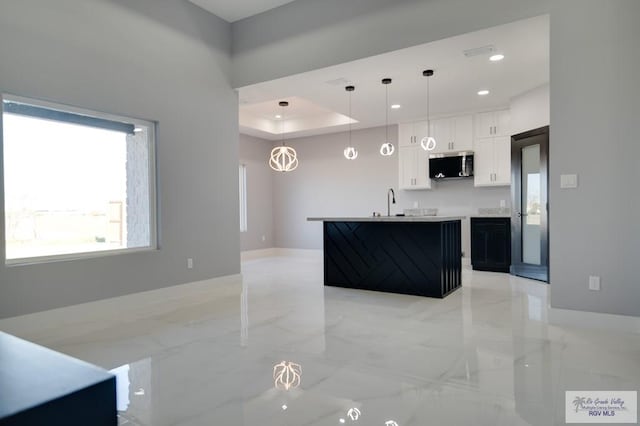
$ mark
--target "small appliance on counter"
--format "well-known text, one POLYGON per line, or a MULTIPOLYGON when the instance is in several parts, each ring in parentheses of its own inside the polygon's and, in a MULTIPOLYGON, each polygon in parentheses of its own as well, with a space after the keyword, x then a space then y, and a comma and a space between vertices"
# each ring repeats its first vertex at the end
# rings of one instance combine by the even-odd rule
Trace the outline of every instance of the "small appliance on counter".
POLYGON ((434 154, 429 157, 429 177, 432 179, 460 179, 474 176, 473 167, 473 152, 461 152, 454 154, 434 154))

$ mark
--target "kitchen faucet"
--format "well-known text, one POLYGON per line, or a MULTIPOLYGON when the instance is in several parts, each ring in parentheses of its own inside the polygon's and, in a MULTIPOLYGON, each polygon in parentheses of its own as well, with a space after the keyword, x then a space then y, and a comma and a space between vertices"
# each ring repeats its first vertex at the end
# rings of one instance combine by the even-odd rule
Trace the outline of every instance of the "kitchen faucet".
POLYGON ((390 217, 390 206, 391 202, 394 204, 396 204, 395 195, 393 188, 389 188, 387 195, 387 216, 390 217), (393 196, 392 197, 392 199, 390 203, 389 195, 393 196))

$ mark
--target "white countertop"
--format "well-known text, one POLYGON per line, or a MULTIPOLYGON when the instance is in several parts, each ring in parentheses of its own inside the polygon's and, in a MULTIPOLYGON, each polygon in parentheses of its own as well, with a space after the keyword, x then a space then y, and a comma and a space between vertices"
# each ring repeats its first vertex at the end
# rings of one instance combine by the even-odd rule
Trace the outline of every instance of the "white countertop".
POLYGON ((460 220, 465 219, 465 216, 389 216, 391 217, 385 216, 375 217, 369 216, 371 217, 313 217, 307 218, 307 221, 316 221, 339 222, 440 222, 460 220))
POLYGON ((473 215, 470 215, 471 218, 511 218, 511 215, 509 214, 477 214, 473 215))

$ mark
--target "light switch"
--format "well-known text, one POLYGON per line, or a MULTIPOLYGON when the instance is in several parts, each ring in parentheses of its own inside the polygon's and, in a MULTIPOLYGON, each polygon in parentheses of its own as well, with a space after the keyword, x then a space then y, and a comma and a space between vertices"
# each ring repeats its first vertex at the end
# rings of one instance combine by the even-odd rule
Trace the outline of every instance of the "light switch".
POLYGON ((562 189, 566 189, 577 188, 578 186, 578 176, 575 174, 565 174, 561 175, 561 181, 560 186, 562 189))
POLYGON ((599 291, 600 289, 600 277, 598 276, 590 276, 589 279, 589 289, 595 291, 599 291))

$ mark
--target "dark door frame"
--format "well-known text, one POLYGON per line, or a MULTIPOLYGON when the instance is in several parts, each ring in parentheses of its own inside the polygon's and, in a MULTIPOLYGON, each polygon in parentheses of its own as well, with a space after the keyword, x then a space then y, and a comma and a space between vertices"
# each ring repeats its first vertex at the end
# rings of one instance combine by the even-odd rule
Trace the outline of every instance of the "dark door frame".
POLYGON ((549 175, 548 171, 549 145, 549 125, 514 135, 511 138, 511 153, 512 175, 511 195, 513 205, 511 225, 512 229, 512 262, 510 270, 511 274, 543 281, 549 283, 549 208, 548 197, 549 175), (521 191, 522 179, 522 168, 521 151, 525 146, 540 144, 540 172, 546 182, 541 188, 541 200, 544 206, 540 216, 541 252, 541 265, 530 265, 522 262, 522 219, 521 215, 522 209, 521 191), (535 141, 526 141, 535 136, 547 136, 535 141))

